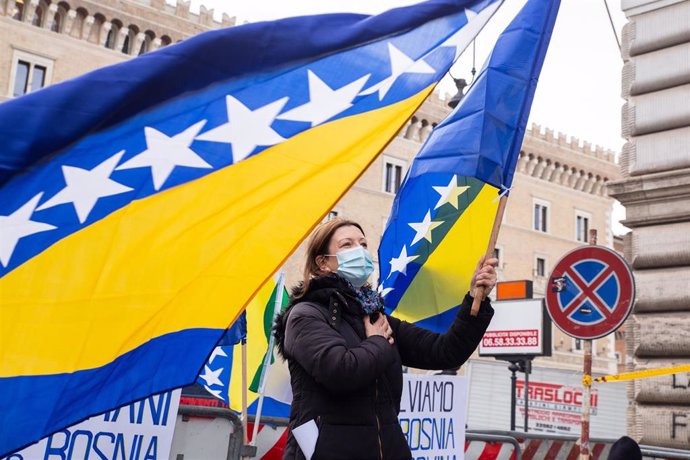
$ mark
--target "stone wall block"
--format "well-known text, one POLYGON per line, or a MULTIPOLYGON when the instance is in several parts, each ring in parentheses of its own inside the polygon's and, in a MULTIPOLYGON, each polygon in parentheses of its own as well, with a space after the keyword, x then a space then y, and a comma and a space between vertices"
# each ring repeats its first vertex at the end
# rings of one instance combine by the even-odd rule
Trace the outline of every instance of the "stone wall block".
MULTIPOLYGON (((629 152, 631 156, 626 165, 630 175, 634 176, 690 167, 690 125, 672 130, 635 137, 630 142, 629 152)), ((626 146, 622 153, 626 155, 626 146)))
MULTIPOLYGON (((690 222, 681 222, 672 224, 643 227, 636 228, 632 235, 631 239, 632 247, 632 266, 637 269, 686 266, 690 268, 690 222)), ((667 278, 665 274, 656 272, 647 274, 645 270, 637 272, 641 282, 656 276, 667 278)), ((683 277, 683 273, 677 273, 673 275, 683 277)))
MULTIPOLYGON (((676 267, 674 268, 666 268, 635 271, 635 277, 637 292, 636 312, 642 312, 690 311, 690 291, 688 287, 690 283, 690 267, 676 267)), ((686 353, 690 356, 690 342, 686 353)))
POLYGON ((639 333, 635 338, 636 342, 635 356, 642 358, 690 358, 690 313, 682 315, 674 314, 636 314, 636 321, 639 328, 639 333))
POLYGON ((690 83, 690 41, 668 48, 641 55, 626 63, 623 68, 622 80, 623 98, 661 90, 685 84, 690 83))
MULTIPOLYGON (((689 372, 675 374, 635 380, 635 391, 634 398, 636 402, 644 404, 673 404, 690 405, 690 374, 689 372)), ((639 363, 636 370, 659 369, 686 365, 690 365, 690 359, 686 360, 656 360, 639 363)))
POLYGON ((641 434, 637 441, 641 444, 673 448, 687 449, 690 444, 690 405, 684 406, 672 406, 638 405, 636 409, 636 423, 641 434))
POLYGON ((631 42, 623 48, 627 48, 624 57, 634 57, 639 55, 690 41, 690 3, 686 1, 639 15, 631 17, 629 24, 633 24, 633 30, 628 32, 631 36, 627 39, 631 42))
POLYGON ((690 125, 690 83, 668 89, 631 97, 628 102, 628 119, 624 121, 624 137, 636 136, 678 128, 690 125))

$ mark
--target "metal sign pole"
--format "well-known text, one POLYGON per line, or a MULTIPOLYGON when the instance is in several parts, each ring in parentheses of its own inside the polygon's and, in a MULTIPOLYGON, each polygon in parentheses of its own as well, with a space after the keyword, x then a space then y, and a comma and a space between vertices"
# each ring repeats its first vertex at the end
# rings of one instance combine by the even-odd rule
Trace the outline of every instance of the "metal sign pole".
POLYGON ((528 406, 529 402, 529 375, 531 371, 531 359, 527 358, 524 361, 525 384, 524 387, 524 398, 525 396, 524 405, 525 412, 524 421, 524 430, 526 434, 528 432, 529 410, 528 406))
POLYGON ((515 432, 516 424, 516 411, 517 401, 516 401, 517 383, 516 385, 517 379, 516 373, 519 368, 515 362, 511 361, 508 368, 511 372, 511 415, 510 430, 515 432))
MULTIPOLYGON (((589 440, 590 418, 592 371, 592 339, 585 339, 584 344, 583 387, 582 420, 580 443, 580 460, 590 460, 589 440)), ((597 244, 597 229, 590 229, 589 236, 589 243, 593 246, 597 244)))

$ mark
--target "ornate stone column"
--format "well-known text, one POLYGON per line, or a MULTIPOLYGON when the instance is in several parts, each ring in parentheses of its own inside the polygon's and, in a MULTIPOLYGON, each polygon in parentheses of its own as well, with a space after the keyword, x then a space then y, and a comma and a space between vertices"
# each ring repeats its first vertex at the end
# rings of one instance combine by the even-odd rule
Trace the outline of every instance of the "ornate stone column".
POLYGON ((521 152, 518 161, 518 167, 517 165, 518 172, 526 174, 527 168, 527 167, 529 160, 528 155, 523 152, 521 152))
POLYGON ((52 28, 55 21, 55 14, 56 14, 58 10, 58 6, 56 3, 52 3, 48 8, 46 12, 46 16, 44 21, 43 28, 47 29, 51 29, 52 28))
POLYGON ((145 33, 141 32, 139 32, 135 37, 134 42, 130 49, 130 53, 128 54, 135 56, 139 54, 139 52, 141 45, 144 41, 146 37, 145 33))
POLYGON ((543 159, 542 159, 540 160, 539 160, 537 165, 533 174, 534 177, 541 178, 541 176, 543 172, 547 165, 547 161, 543 159))
POLYGON ((161 39, 157 37, 151 42, 150 52, 151 51, 156 50, 160 48, 162 43, 161 39))
POLYGON ((550 161, 547 166, 542 173, 540 177, 542 179, 547 181, 551 181, 554 172, 556 168, 554 162, 550 161))
POLYGON ((550 178, 551 181, 556 184, 560 184, 561 176, 563 173, 563 166, 559 164, 557 168, 556 166, 555 169, 552 174, 550 178))
POLYGON ((72 29, 75 24, 75 18, 77 17, 77 13, 76 10, 72 9, 67 12, 67 13, 65 17, 65 25, 64 23, 62 32, 67 35, 71 36, 72 32, 72 29))
MULTIPOLYGON (((129 32, 129 28, 125 26, 119 30, 119 31, 116 37, 115 43, 113 49, 117 51, 122 51, 122 49, 124 42, 125 38, 128 36, 129 32)), ((131 42, 130 44, 130 50, 131 48, 131 42)))
POLYGON ((568 187, 570 182, 570 179, 572 175, 572 171, 571 168, 564 164, 563 169, 563 173, 561 177, 561 185, 568 187))
POLYGON ((94 27, 95 19, 93 15, 88 15, 84 19, 81 39, 88 41, 94 32, 94 27))
POLYGON ((526 170, 527 175, 533 175, 533 173, 535 169, 539 162, 539 161, 538 157, 534 156, 529 162, 527 166, 527 172, 526 170))
POLYGON ((39 4, 39 0, 30 0, 29 2, 25 2, 24 5, 25 10, 23 17, 23 22, 32 23, 33 17, 36 9, 39 4))
POLYGON ((0 12, 2 15, 9 16, 16 4, 15 1, 17 0, 7 0, 7 3, 1 2, 0 3, 0 12))
POLYGON ((408 139, 418 141, 420 140, 419 135, 419 131, 421 127, 421 122, 422 121, 418 120, 411 123, 410 124, 405 134, 405 138, 408 139))
POLYGON ((100 35, 98 38, 98 44, 101 46, 105 46, 107 41, 107 38, 111 29, 112 29, 112 23, 108 21, 106 21, 101 25, 100 35))
POLYGON ((428 137, 432 131, 434 129, 428 121, 426 125, 423 124, 419 132, 420 132, 419 136, 421 142, 425 142, 428 137))

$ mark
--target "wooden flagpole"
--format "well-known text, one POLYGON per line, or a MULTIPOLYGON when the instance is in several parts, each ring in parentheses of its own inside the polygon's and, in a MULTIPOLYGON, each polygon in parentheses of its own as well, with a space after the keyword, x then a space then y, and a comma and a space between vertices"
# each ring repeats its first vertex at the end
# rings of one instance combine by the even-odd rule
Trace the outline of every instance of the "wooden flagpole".
MULTIPOLYGON (((500 228, 508 197, 504 192, 500 197, 499 203, 488 246, 485 256, 485 261, 493 257, 494 252, 500 228)), ((480 306, 480 304, 485 295, 485 289, 482 287, 477 287, 473 293, 474 298, 471 310, 471 316, 477 316, 480 306)))

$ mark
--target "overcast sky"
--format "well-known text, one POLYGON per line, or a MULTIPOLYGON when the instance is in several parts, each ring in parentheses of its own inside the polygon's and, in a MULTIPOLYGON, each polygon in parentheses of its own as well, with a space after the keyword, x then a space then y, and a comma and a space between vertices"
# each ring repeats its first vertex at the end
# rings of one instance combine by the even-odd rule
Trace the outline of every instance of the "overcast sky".
MULTIPOLYGON (((620 8, 620 0, 561 0, 560 10, 531 111, 530 121, 577 138, 620 152, 624 141, 620 138, 621 108, 624 101, 620 96, 622 62, 604 2, 608 2, 619 39, 626 19, 620 8)), ((414 0, 192 0, 192 10, 196 11, 201 3, 214 10, 218 18, 221 12, 237 17, 237 24, 299 15, 335 12, 353 12, 376 14, 393 7, 418 3, 414 0)), ((477 39, 474 59, 477 69, 481 67, 497 37, 526 0, 505 0, 504 4, 477 39)), ((470 81, 473 56, 471 45, 451 70, 453 76, 470 81)), ((439 86, 441 93, 455 93, 455 87, 451 79, 447 76, 439 86)), ((623 217, 622 208, 617 208, 614 213, 616 220, 623 217)), ((615 225, 614 232, 619 234, 626 231, 624 227, 615 225)))

